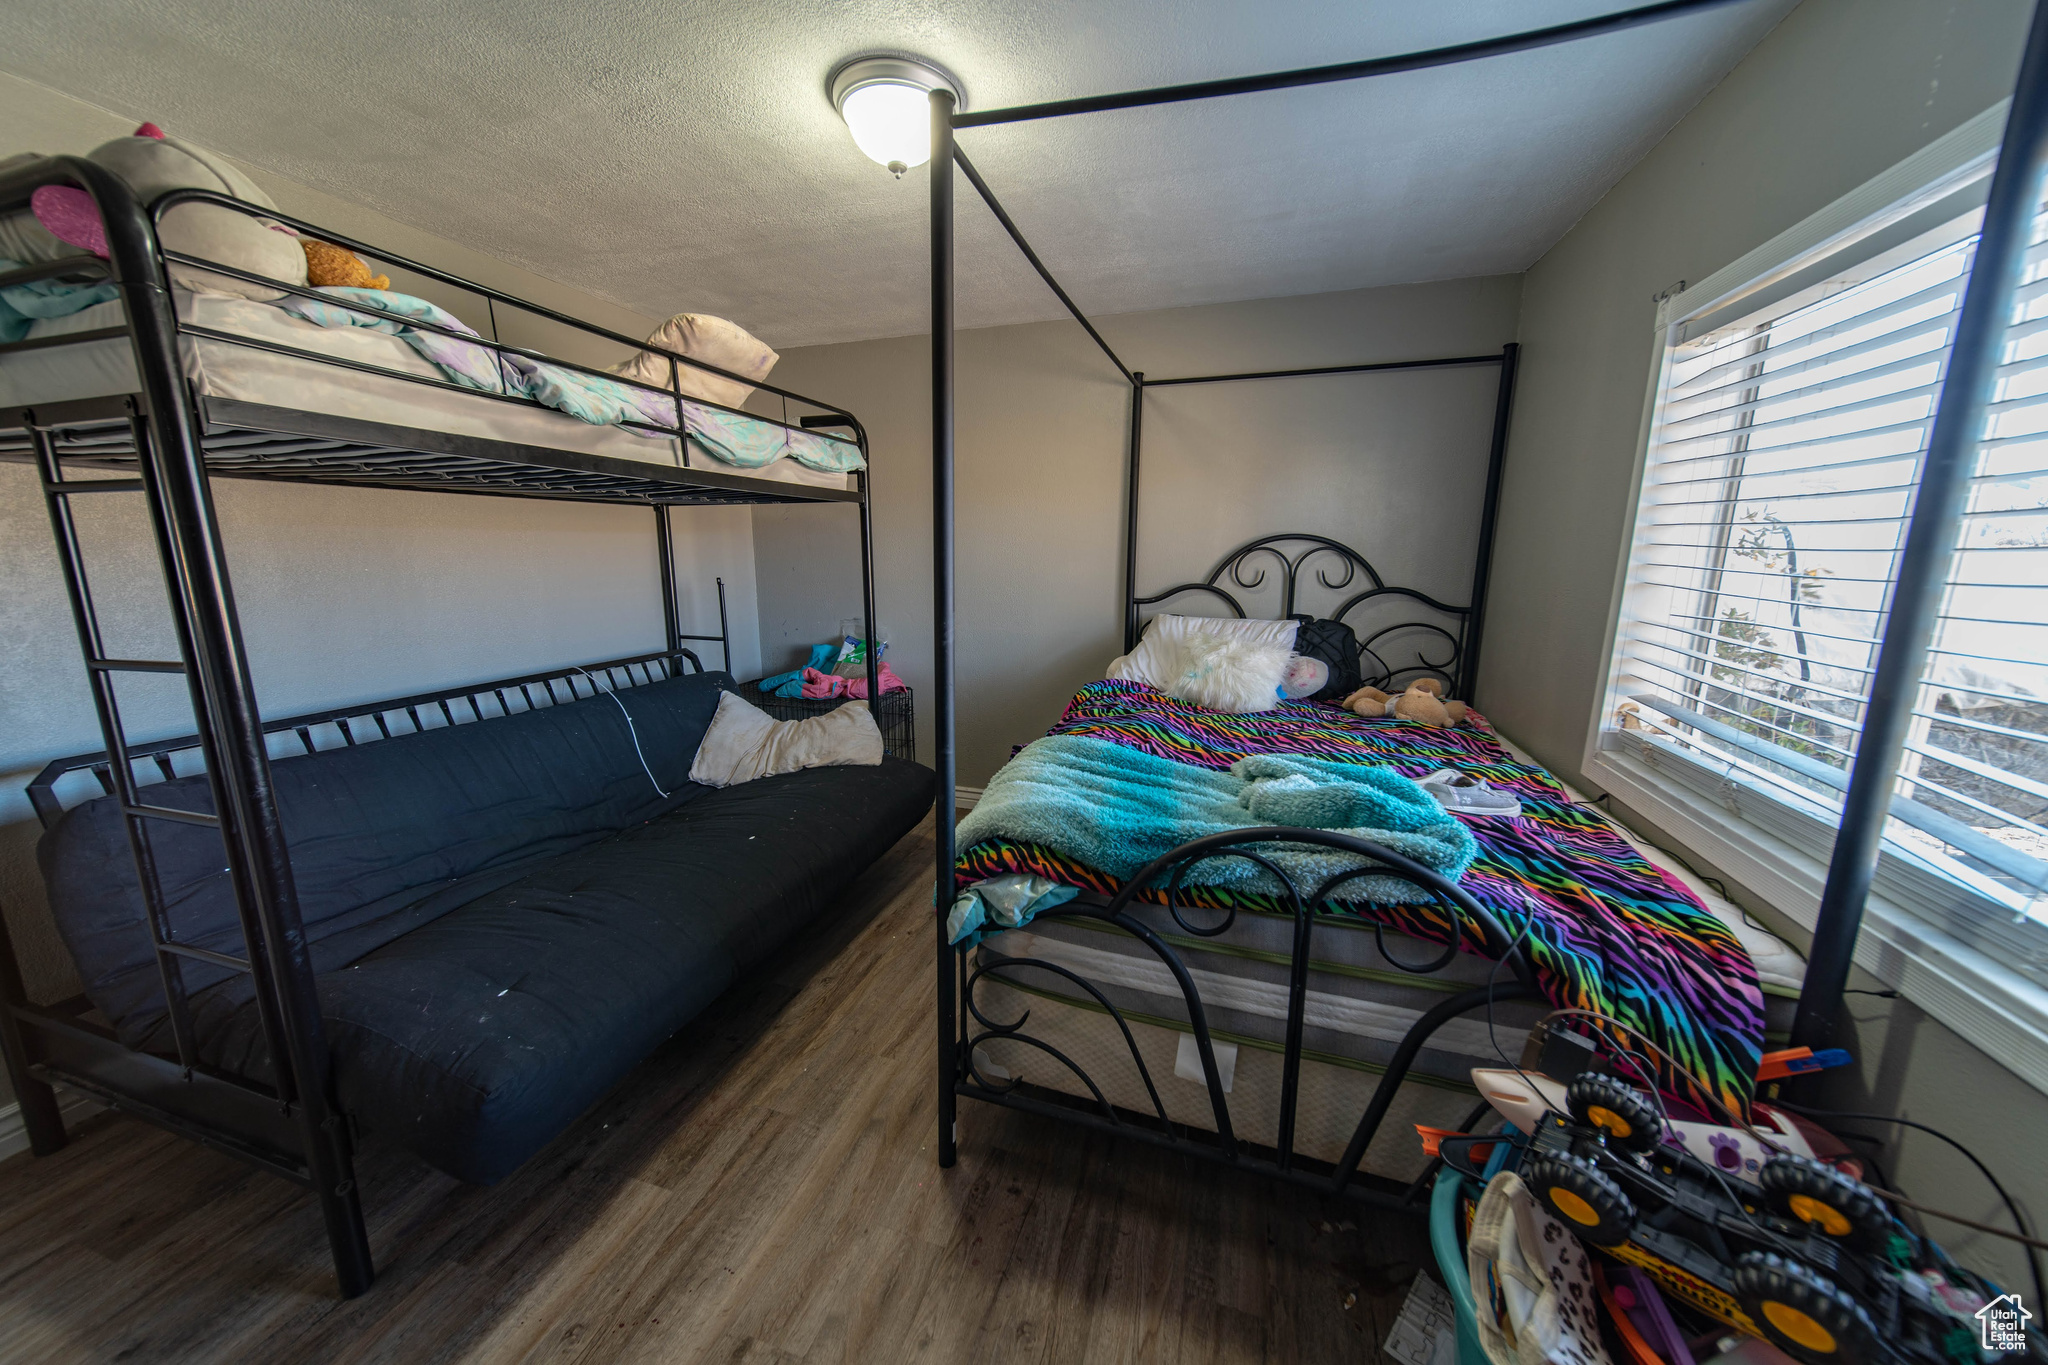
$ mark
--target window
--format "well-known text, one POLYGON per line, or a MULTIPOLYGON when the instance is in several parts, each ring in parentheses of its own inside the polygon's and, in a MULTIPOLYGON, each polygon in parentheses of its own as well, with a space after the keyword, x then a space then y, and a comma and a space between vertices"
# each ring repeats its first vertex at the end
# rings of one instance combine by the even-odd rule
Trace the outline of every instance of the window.
MULTIPOLYGON (((1825 859, 1855 749, 1902 544, 1976 239, 1990 169, 1981 157, 1836 237, 1762 272, 1760 280, 1688 309, 1682 294, 1665 316, 1635 532, 1625 576, 1600 748, 1631 753, 1714 797, 1718 805, 1825 859)), ((1927 660, 1887 831, 1884 894, 2048 981, 2048 221, 2038 214, 1936 639, 1927 660)))

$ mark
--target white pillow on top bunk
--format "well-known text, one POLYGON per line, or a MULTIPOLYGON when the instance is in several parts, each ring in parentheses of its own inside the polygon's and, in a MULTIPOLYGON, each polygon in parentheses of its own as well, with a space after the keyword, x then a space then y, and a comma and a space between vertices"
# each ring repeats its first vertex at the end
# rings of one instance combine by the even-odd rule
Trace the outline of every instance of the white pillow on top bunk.
POLYGON ((1299 623, 1289 620, 1261 620, 1230 618, 1194 618, 1164 615, 1153 618, 1136 649, 1112 661, 1104 676, 1143 683, 1210 710, 1241 714, 1272 709, 1278 702, 1280 685, 1292 654, 1299 623))
MULTIPOLYGON (((670 318, 645 340, 648 346, 691 357, 756 382, 764 380, 779 358, 778 354, 738 325, 724 318, 683 312, 670 318)), ((754 393, 753 386, 677 362, 675 369, 675 382, 684 395, 733 408, 741 408, 754 393)), ((667 389, 671 383, 670 358, 652 351, 639 351, 607 372, 652 387, 667 389)))

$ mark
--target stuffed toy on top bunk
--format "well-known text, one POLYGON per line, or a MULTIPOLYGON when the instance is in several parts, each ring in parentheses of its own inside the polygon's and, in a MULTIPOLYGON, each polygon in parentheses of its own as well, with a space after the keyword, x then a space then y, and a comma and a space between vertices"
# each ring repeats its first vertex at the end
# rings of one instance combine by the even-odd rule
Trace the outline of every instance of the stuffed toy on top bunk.
POLYGON ((300 242, 307 259, 308 282, 315 287, 335 287, 389 290, 392 285, 388 276, 376 274, 348 248, 312 238, 301 238, 300 242))

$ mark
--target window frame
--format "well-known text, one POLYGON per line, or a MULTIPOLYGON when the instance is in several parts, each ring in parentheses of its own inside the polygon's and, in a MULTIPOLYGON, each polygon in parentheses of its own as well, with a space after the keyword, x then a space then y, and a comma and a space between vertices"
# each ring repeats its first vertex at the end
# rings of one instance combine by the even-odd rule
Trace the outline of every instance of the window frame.
MULTIPOLYGON (((1581 768, 1587 778, 1730 876, 1804 932, 1814 924, 1838 816, 1816 804, 1804 810, 1782 791, 1679 753, 1675 747, 1616 725, 1629 592, 1650 444, 1661 422, 1668 367, 1676 343, 1799 290, 1836 249, 1875 255, 1972 185, 1987 182, 2004 126, 2008 100, 1993 107, 1702 281, 1660 296, 1651 340, 1652 356, 1596 694, 1581 768)), ((1855 956, 1858 965, 2000 1060, 2036 1088, 2048 1093, 2048 949, 2037 930, 2022 936, 2008 910, 1889 843, 1882 851, 1855 956)))

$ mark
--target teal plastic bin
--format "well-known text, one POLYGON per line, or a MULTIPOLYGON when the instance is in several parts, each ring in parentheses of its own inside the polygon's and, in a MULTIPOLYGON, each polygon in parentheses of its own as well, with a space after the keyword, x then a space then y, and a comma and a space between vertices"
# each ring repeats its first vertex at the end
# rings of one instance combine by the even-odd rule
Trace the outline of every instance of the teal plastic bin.
POLYGON ((1456 1323, 1456 1345, 1459 1365, 1490 1365, 1477 1333, 1475 1307, 1460 1230, 1459 1200, 1468 1191, 1476 1198, 1479 1188, 1467 1178, 1445 1168, 1440 1171, 1434 1183, 1431 1205, 1430 1228, 1431 1242, 1441 1277, 1453 1301, 1456 1323))

